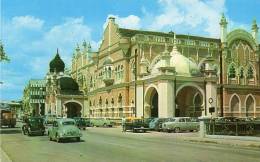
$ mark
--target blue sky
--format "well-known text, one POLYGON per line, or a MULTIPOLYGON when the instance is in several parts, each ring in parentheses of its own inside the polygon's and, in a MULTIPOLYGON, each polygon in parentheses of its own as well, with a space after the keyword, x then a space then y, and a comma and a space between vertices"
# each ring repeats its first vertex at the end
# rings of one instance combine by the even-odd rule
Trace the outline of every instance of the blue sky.
POLYGON ((99 43, 102 38, 103 31, 107 18, 112 15, 116 18, 116 22, 122 27, 136 29, 141 29, 161 31, 167 32, 171 30, 178 33, 205 36, 219 38, 219 20, 221 12, 225 13, 229 23, 228 29, 241 28, 247 29, 250 32, 252 20, 255 18, 260 25, 260 0, 194 0, 147 0, 0 0, 1 4, 1 39, 5 46, 5 50, 12 62, 6 63, 1 63, 1 94, 1 100, 18 100, 22 98, 23 89, 30 79, 44 78, 48 70, 48 63, 53 58, 57 48, 59 48, 60 54, 68 66, 70 66, 72 54, 77 43, 81 44, 83 40, 90 42, 95 51, 98 47, 99 43))

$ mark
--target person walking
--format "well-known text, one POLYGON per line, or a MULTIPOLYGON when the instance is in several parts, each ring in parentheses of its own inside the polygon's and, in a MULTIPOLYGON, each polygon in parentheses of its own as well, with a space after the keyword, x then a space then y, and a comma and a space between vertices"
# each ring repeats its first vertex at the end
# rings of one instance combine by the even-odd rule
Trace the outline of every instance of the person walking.
POLYGON ((122 122, 122 132, 125 132, 126 130, 125 123, 126 125, 126 119, 123 115, 122 122))

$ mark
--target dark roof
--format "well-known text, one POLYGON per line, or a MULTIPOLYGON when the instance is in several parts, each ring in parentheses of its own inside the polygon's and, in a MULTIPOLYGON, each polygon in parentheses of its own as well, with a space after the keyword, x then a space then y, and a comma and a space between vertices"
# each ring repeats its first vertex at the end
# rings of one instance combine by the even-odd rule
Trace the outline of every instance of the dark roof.
POLYGON ((51 60, 49 64, 50 72, 64 72, 65 65, 63 61, 60 57, 58 51, 57 52, 57 53, 53 60, 51 60))
POLYGON ((127 37, 131 37, 137 34, 141 34, 152 35, 161 36, 170 37, 174 37, 174 33, 172 32, 168 33, 162 32, 152 31, 138 30, 128 29, 122 28, 120 28, 118 29, 120 34, 123 36, 127 37))
POLYGON ((79 92, 79 87, 77 83, 73 78, 69 77, 62 77, 58 79, 58 84, 60 87, 61 92, 79 92))
MULTIPOLYGON (((164 32, 151 31, 141 30, 136 30, 130 29, 120 28, 118 29, 120 34, 124 37, 132 37, 137 34, 151 35, 167 37, 172 37, 173 39, 174 35, 174 31, 173 33, 172 31, 168 33, 164 32)), ((180 38, 189 39, 189 38, 193 40, 198 40, 209 41, 220 42, 220 39, 214 38, 202 37, 198 36, 186 35, 180 34, 176 34, 176 38, 180 38)))

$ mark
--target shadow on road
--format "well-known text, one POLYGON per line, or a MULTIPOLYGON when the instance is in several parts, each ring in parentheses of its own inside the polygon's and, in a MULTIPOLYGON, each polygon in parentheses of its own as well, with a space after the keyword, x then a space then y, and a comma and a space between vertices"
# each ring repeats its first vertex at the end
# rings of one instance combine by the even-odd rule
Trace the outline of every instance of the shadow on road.
POLYGON ((10 129, 6 128, 2 129, 4 128, 0 129, 0 134, 16 134, 21 133, 21 130, 17 129, 12 129, 8 128, 10 129))

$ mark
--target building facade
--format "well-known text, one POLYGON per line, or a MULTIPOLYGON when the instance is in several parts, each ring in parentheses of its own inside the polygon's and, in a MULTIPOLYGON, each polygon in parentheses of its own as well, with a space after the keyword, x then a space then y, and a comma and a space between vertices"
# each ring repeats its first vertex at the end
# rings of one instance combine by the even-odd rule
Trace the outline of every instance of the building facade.
POLYGON ((44 115, 45 113, 45 93, 46 89, 45 80, 43 79, 31 79, 28 84, 25 88, 23 94, 23 105, 25 113, 33 115, 33 116, 38 115, 44 115))
POLYGON ((49 114, 56 115, 62 117, 67 117, 71 118, 74 117, 83 116, 84 112, 84 95, 79 89, 79 87, 76 81, 67 74, 64 72, 65 66, 65 65, 62 59, 61 59, 57 49, 57 52, 53 60, 50 61, 49 66, 49 71, 46 76, 46 100, 45 104, 46 108, 45 110, 45 114, 49 114))
POLYGON ((91 117, 101 117, 120 118, 124 116, 153 117, 196 116, 224 116, 255 117, 260 116, 260 67, 259 62, 260 55, 259 44, 257 39, 258 33, 257 21, 253 21, 251 33, 241 29, 237 29, 230 32, 226 31, 228 23, 223 15, 220 21, 220 27, 221 35, 220 39, 178 34, 172 32, 166 33, 162 32, 135 30, 121 28, 115 23, 115 19, 110 16, 108 24, 104 31, 102 42, 97 52, 92 52, 91 47, 84 42, 81 48, 77 45, 72 61, 71 75, 78 83, 80 88, 84 93, 87 96, 85 100, 87 106, 84 115, 91 117))

